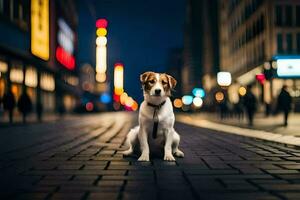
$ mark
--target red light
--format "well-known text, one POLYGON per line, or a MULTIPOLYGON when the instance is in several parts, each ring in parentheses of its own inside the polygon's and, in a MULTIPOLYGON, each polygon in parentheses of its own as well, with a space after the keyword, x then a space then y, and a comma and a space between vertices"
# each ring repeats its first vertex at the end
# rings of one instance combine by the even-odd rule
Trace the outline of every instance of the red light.
POLYGON ((108 21, 105 19, 98 19, 96 22, 96 27, 99 28, 106 28, 108 24, 108 21))
POLYGON ((114 101, 116 102, 120 102, 120 95, 118 95, 114 93, 113 96, 114 101))
POLYGON ((87 112, 88 111, 92 111, 94 108, 94 106, 92 102, 88 102, 85 107, 86 107, 87 112))
POLYGON ((115 63, 114 66, 115 67, 119 66, 123 67, 123 64, 119 62, 120 63, 115 63))
POLYGON ((61 46, 57 47, 56 52, 56 57, 59 62, 60 63, 68 69, 70 70, 74 70, 75 66, 75 60, 74 56, 65 51, 61 46))
POLYGON ((258 74, 257 73, 256 78, 259 82, 260 84, 264 84, 264 82, 266 79, 264 74, 258 74))

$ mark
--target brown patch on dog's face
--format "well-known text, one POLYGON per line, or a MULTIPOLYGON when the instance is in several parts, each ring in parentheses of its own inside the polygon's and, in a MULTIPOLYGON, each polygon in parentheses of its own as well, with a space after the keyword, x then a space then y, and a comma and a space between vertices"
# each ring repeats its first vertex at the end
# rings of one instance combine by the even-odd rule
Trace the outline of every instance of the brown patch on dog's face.
POLYGON ((177 82, 173 77, 169 75, 164 73, 165 74, 160 74, 160 81, 162 86, 164 90, 166 95, 169 96, 171 95, 171 89, 172 91, 175 87, 177 83, 177 82))
POLYGON ((140 80, 142 84, 144 91, 149 92, 153 86, 154 86, 157 81, 156 79, 155 72, 154 72, 148 71, 150 72, 146 72, 141 75, 140 76, 140 80))

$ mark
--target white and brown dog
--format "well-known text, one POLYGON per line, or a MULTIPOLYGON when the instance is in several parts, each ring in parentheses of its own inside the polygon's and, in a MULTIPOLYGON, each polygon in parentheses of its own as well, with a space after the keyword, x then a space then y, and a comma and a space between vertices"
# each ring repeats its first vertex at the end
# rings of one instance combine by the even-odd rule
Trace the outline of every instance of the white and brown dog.
POLYGON ((177 81, 170 75, 151 72, 145 72, 140 77, 140 82, 141 80, 144 96, 144 100, 140 106, 139 115, 139 125, 132 129, 131 129, 126 138, 125 145, 130 148, 122 153, 125 155, 129 155, 133 153, 135 145, 139 143, 141 154, 138 160, 141 161, 149 161, 150 150, 155 151, 164 148, 164 160, 169 161, 175 161, 174 155, 178 157, 184 157, 184 153, 178 148, 180 140, 180 136, 174 129, 175 117, 173 111, 172 103, 169 97, 171 95, 171 91, 176 85, 177 81))

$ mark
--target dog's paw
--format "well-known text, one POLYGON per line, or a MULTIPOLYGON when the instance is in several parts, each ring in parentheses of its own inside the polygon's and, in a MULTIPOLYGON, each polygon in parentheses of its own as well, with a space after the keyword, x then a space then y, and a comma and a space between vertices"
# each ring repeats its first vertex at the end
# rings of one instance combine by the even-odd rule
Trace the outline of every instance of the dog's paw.
POLYGON ((173 154, 177 157, 179 157, 183 158, 184 157, 184 153, 180 150, 178 150, 173 154))
POLYGON ((175 161, 175 159, 171 153, 170 155, 168 154, 166 155, 164 155, 164 160, 167 161, 175 161))
POLYGON ((143 154, 139 157, 138 161, 149 161, 149 154, 143 154))
POLYGON ((128 149, 128 150, 122 152, 122 153, 124 156, 128 156, 132 154, 133 153, 132 149, 128 149))

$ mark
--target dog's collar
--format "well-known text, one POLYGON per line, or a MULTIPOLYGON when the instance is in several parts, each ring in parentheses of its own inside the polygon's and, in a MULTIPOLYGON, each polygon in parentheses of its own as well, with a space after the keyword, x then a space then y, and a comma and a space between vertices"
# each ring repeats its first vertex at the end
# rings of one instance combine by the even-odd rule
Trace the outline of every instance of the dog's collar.
POLYGON ((160 109, 166 102, 167 101, 163 101, 163 102, 158 105, 157 105, 147 102, 147 105, 156 109, 160 109))

